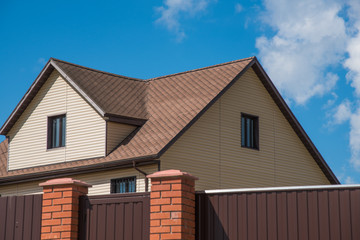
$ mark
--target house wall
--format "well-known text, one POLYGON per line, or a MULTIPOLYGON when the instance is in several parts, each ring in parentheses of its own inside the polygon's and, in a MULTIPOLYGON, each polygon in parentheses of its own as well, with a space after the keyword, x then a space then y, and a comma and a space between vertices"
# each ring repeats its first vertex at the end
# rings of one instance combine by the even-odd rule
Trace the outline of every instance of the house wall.
POLYGON ((60 75, 55 69, 53 72, 8 134, 10 138, 9 147, 9 170, 19 169, 23 168, 89 158, 104 156, 106 151, 105 146, 105 121, 60 75), (48 117, 66 113, 66 147, 51 149, 47 150, 47 125, 48 117))
POLYGON ((254 187, 301 185, 313 185, 330 184, 327 179, 281 112, 253 70, 249 69, 230 89, 195 122, 164 154, 161 158, 161 169, 180 169, 199 177, 196 187, 197 190, 254 187), (259 150, 241 147, 241 112, 259 116, 259 150))
MULTIPOLYGON (((140 173, 133 168, 127 168, 125 169, 119 169, 107 171, 98 172, 94 173, 82 174, 67 176, 78 180, 84 181, 89 184, 93 185, 89 190, 89 195, 97 195, 110 194, 110 180, 112 179, 126 177, 136 176, 136 192, 145 192, 145 179, 144 175, 140 173)), ((42 193, 42 188, 38 186, 40 182, 45 182, 45 180, 41 181, 34 181, 29 183, 25 183, 15 184, 4 186, 0 186, 0 192, 1 196, 22 195, 35 194, 42 193)), ((152 165, 148 166, 143 166, 139 168, 148 174, 153 173, 157 171, 158 167, 157 165, 152 165)), ((151 186, 149 183, 149 190, 151 186)))
POLYGON ((113 150, 132 132, 136 129, 136 126, 125 124, 113 122, 107 122, 107 154, 108 154, 113 150))

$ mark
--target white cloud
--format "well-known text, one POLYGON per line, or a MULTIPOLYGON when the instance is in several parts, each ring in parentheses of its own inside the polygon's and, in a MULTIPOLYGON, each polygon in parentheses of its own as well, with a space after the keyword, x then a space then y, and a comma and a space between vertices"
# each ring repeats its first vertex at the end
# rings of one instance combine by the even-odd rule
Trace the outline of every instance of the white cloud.
POLYGON ((336 108, 333 115, 333 124, 341 124, 348 120, 350 120, 352 116, 351 104, 349 100, 345 100, 338 106, 336 108))
POLYGON ((354 170, 360 171, 360 108, 359 105, 355 111, 352 110, 354 103, 352 103, 348 100, 345 100, 335 108, 333 110, 331 114, 332 118, 329 123, 329 125, 340 124, 347 122, 349 122, 350 127, 349 140, 349 145, 351 153, 350 164, 356 169, 354 170))
POLYGON ((298 104, 305 104, 312 96, 322 95, 331 91, 334 87, 338 79, 337 75, 326 70, 331 66, 337 65, 342 59, 345 52, 346 40, 347 40, 346 29, 344 20, 337 15, 342 8, 342 5, 333 1, 317 0, 290 1, 284 0, 265 0, 265 11, 263 20, 274 29, 275 35, 269 38, 264 36, 257 39, 256 46, 259 50, 259 56, 263 65, 276 85, 286 98, 294 101, 298 104))
POLYGON ((346 183, 344 184, 355 184, 355 182, 353 178, 349 176, 346 177, 344 182, 346 183))
POLYGON ((359 171, 360 169, 360 109, 358 109, 356 113, 352 114, 350 121, 350 129, 351 127, 350 134, 350 139, 351 159, 350 161, 355 168, 355 169, 359 171))
POLYGON ((335 103, 338 98, 338 95, 334 92, 331 93, 332 98, 328 99, 328 100, 324 106, 322 107, 325 109, 331 108, 335 103))
POLYGON ((349 0, 349 9, 348 13, 349 17, 349 23, 348 25, 350 38, 348 42, 348 45, 346 49, 349 57, 346 60, 343 66, 349 70, 348 74, 346 75, 347 79, 351 82, 351 86, 354 87, 356 95, 360 98, 360 14, 359 16, 360 8, 360 1, 349 0))
MULTIPOLYGON (((298 104, 306 104, 312 97, 331 92, 334 97, 326 103, 325 108, 334 108, 330 111, 331 119, 327 126, 348 123, 350 128, 349 137, 349 146, 351 153, 350 164, 360 172, 360 13, 360 0, 304 0, 300 1, 282 0, 264 0, 265 11, 262 20, 275 31, 272 36, 260 36, 256 41, 260 59, 268 73, 285 98, 298 104), (339 77, 329 69, 333 67, 342 67, 347 71, 346 78, 348 82, 354 89, 354 99, 344 100, 337 106, 333 107, 338 97, 335 91, 335 87, 339 77)), ((344 181, 351 182, 354 181, 349 177, 344 181)))
POLYGON ((42 65, 45 65, 46 64, 46 60, 42 57, 40 57, 37 62, 42 65))
MULTIPOLYGON (((348 56, 343 65, 348 71, 346 78, 350 82, 352 87, 354 88, 357 99, 359 102, 360 94, 360 14, 359 16, 360 8, 360 2, 357 0, 347 0, 348 8, 347 14, 349 18, 347 23, 349 40, 346 49, 348 56)), ((360 171, 360 107, 358 105, 357 110, 352 113, 350 120, 350 128, 349 141, 351 152, 351 159, 350 161, 352 165, 356 170, 360 171)))
POLYGON ((243 11, 243 7, 240 3, 236 3, 235 6, 235 12, 238 13, 242 12, 243 11))
POLYGON ((197 14, 204 11, 208 5, 209 0, 164 0, 164 5, 155 9, 162 15, 156 21, 156 23, 164 25, 169 31, 173 32, 176 36, 178 41, 183 40, 186 35, 184 30, 181 25, 180 20, 185 17, 193 17, 197 14))

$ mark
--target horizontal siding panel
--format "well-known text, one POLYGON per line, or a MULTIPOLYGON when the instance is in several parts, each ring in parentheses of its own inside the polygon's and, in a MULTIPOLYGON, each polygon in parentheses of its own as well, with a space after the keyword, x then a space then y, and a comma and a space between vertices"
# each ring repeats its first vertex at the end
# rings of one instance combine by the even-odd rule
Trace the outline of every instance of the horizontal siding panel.
POLYGON ((24 112, 9 133, 10 140, 9 147, 9 170, 18 169, 42 165, 53 164, 68 161, 84 159, 88 158, 101 157, 105 155, 105 122, 99 114, 74 90, 62 78, 57 71, 53 72, 24 112), (66 147, 47 150, 47 125, 48 117, 66 113, 67 118, 66 141, 66 147))
POLYGON ((126 124, 111 122, 107 122, 107 136, 106 134, 107 140, 106 138, 107 144, 107 154, 108 154, 118 146, 126 137, 136 129, 136 126, 126 124))
MULTIPOLYGON (((75 179, 80 180, 92 185, 89 189, 89 195, 97 195, 110 194, 110 180, 112 179, 125 177, 136 176, 136 192, 145 192, 145 176, 133 168, 127 168, 125 169, 120 169, 108 171, 105 171, 94 173, 83 174, 67 176, 75 179)), ((14 184, 7 186, 0 186, 0 192, 1 196, 21 195, 25 195, 42 193, 42 189, 38 184, 45 181, 37 181, 29 183, 14 184)), ((153 173, 157 171, 158 167, 157 165, 152 165, 148 166, 143 166, 139 168, 148 174, 153 173)), ((149 182, 149 190, 151 186, 149 182)))
POLYGON ((162 169, 170 169, 174 168, 189 172, 200 178, 195 188, 199 190, 225 188, 278 186, 299 185, 329 184, 327 179, 283 115, 252 69, 249 69, 199 120, 172 145, 168 151, 161 157, 162 163, 162 169), (259 140, 260 150, 241 148, 241 112, 259 116, 259 140))
POLYGON ((8 196, 21 195, 39 194, 43 193, 42 188, 43 187, 39 187, 39 183, 42 183, 39 181, 35 181, 30 183, 14 184, 5 186, 1 186, 0 189, 0 193, 2 197, 8 196))

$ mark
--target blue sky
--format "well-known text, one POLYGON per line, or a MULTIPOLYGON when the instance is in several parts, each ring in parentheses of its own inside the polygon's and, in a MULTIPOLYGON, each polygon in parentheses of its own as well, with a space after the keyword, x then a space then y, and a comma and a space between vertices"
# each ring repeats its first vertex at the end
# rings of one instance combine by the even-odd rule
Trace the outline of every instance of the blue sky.
POLYGON ((0 124, 2 125, 40 72, 49 58, 53 57, 101 70, 144 79, 188 70, 252 56, 257 56, 261 63, 320 152, 342 183, 360 183, 360 2, 353 0, 250 0, 244 1, 186 0, 122 1, 50 1, 0 1, 0 80, 1 84, 0 105, 0 124))

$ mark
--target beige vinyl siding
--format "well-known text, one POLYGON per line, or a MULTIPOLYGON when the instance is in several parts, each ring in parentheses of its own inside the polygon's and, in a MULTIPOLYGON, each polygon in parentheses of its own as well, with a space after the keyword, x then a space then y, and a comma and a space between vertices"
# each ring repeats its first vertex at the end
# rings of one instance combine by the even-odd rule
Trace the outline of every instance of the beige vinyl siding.
MULTIPOLYGON (((77 175, 71 176, 75 179, 82 180, 94 186, 89 189, 89 195, 93 195, 110 194, 110 180, 113 179, 127 177, 136 176, 136 192, 145 192, 145 176, 133 168, 127 168, 125 169, 121 169, 88 174, 77 175)), ((139 168, 148 174, 153 173, 157 171, 157 165, 152 165, 150 166, 143 166, 139 168)), ((149 187, 150 190, 150 184, 149 187)))
MULTIPOLYGON (((104 171, 95 173, 83 174, 68 176, 74 179, 80 180, 92 185, 89 189, 89 195, 97 195, 110 194, 110 180, 118 178, 136 176, 136 192, 145 192, 145 176, 133 168, 127 168, 125 169, 120 169, 108 171, 104 171)), ((14 184, 7 186, 0 186, 0 192, 1 196, 22 195, 35 194, 42 193, 42 189, 38 184, 45 181, 37 181, 28 183, 14 184)), ((143 166, 139 168, 148 174, 153 173, 157 171, 157 165, 151 165, 149 166, 143 166)), ((150 190, 150 183, 149 188, 150 190)))
POLYGON ((136 129, 136 126, 125 124, 113 122, 107 122, 107 154, 109 154, 116 147, 131 133, 136 129))
POLYGON ((2 197, 8 196, 19 195, 41 194, 43 193, 42 187, 39 187, 39 183, 41 183, 41 181, 33 181, 33 182, 17 184, 8 185, 4 186, 0 186, 0 193, 2 197))
POLYGON ((188 172, 200 178, 196 186, 196 190, 256 187, 302 185, 313 185, 330 184, 327 179, 298 137, 252 69, 250 69, 186 132, 176 142, 161 158, 161 169, 180 169, 188 172), (259 150, 245 148, 241 147, 241 112, 259 116, 259 150))
POLYGON ((19 169, 29 167, 58 163, 68 161, 104 156, 105 154, 105 121, 60 75, 55 69, 53 72, 8 134, 10 138, 9 149, 9 170, 19 169), (66 146, 61 148, 56 148, 47 150, 47 122, 49 116, 54 116, 66 113, 66 146))

